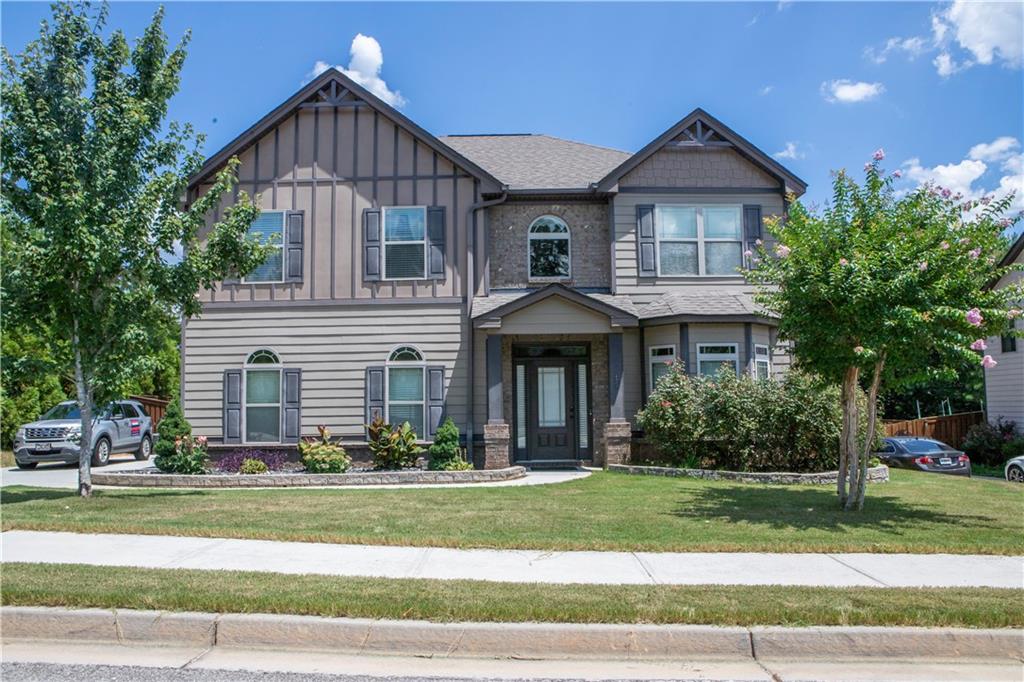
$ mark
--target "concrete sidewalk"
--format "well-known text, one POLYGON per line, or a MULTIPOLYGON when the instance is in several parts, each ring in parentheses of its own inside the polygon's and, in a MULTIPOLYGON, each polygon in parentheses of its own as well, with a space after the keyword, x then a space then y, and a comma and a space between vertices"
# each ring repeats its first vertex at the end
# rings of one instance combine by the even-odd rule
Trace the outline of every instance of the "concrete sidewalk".
POLYGON ((3 562, 75 563, 102 566, 199 569, 398 578, 463 579, 524 583, 772 585, 902 587, 983 587, 1024 588, 1024 557, 933 554, 810 554, 587 552, 558 552, 534 550, 493 550, 349 545, 233 539, 24 531, 5 531, 0 538, 3 562))

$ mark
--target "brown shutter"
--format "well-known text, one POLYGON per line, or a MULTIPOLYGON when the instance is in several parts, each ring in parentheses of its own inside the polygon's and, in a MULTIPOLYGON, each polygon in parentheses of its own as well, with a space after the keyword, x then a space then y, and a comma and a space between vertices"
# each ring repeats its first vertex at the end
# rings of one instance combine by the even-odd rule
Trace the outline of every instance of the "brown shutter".
POLYGON ((382 254, 381 213, 380 209, 363 209, 363 280, 368 281, 379 281, 382 277, 382 254))
POLYGON ((445 206, 432 206, 427 208, 427 279, 445 279, 445 206))
POLYGON ((304 215, 302 211, 286 211, 283 246, 284 266, 284 281, 290 282, 303 281, 303 252, 304 230, 304 215))
POLYGON ((654 217, 654 205, 636 205, 636 214, 637 227, 636 234, 638 253, 638 274, 642 277, 652 277, 657 275, 657 260, 654 217))

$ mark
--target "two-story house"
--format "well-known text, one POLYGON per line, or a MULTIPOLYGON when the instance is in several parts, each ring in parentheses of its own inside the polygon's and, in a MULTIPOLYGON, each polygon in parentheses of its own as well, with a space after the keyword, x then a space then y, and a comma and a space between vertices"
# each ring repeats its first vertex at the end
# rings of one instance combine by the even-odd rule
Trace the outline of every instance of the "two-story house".
POLYGON ((257 270, 202 293, 203 314, 184 325, 182 335, 182 400, 193 429, 218 444, 289 445, 324 423, 358 455, 368 421, 379 414, 392 423, 407 421, 428 441, 445 414, 455 420, 478 467, 621 462, 629 452, 633 416, 670 362, 679 361, 692 373, 711 373, 723 364, 763 377, 782 371, 788 360, 776 343, 776 321, 759 313, 740 273, 768 215, 784 215, 787 195, 802 195, 806 184, 734 131, 698 108, 634 154, 540 135, 434 136, 334 69, 322 74, 208 160, 190 184, 189 200, 204 192, 230 157, 240 158, 239 188, 258 197, 263 212, 251 231, 274 241, 280 248, 257 270))

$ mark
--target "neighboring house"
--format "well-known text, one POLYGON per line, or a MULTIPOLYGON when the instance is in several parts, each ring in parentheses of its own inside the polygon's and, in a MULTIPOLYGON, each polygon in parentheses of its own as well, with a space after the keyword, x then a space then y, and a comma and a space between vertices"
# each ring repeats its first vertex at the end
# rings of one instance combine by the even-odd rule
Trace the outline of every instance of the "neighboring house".
POLYGON ((190 184, 189 201, 209 188, 215 173, 234 155, 239 156, 239 189, 259 196, 264 211, 252 231, 279 239, 280 251, 254 272, 202 293, 204 312, 184 327, 182 389, 185 413, 196 431, 217 443, 261 446, 293 443, 325 423, 356 452, 366 445, 364 425, 377 414, 392 422, 409 421, 424 440, 430 440, 443 414, 456 420, 478 465, 615 463, 628 456, 633 417, 669 361, 682 361, 690 372, 713 373, 722 363, 763 377, 783 371, 789 360, 776 346, 776 321, 759 313, 741 274, 745 251, 764 236, 763 219, 785 214, 787 196, 803 194, 805 183, 702 109, 694 111, 635 154, 539 135, 487 135, 435 137, 334 69, 325 72, 211 158, 190 184))
MULTIPOLYGON (((1015 421, 1019 428, 1024 428, 1024 337, 1012 335, 1007 335, 1000 338, 993 337, 987 340, 988 348, 986 352, 998 363, 995 367, 985 370, 986 410, 988 419, 994 423, 1000 418, 1015 421)), ((1014 264, 1024 264, 1024 232, 1018 237, 998 265, 1004 267, 1014 264)), ((999 288, 1024 281, 1024 272, 1017 270, 1007 273, 993 285, 999 288)), ((1018 334, 1024 329, 1024 321, 1019 316, 1014 322, 1014 327, 1018 334)))

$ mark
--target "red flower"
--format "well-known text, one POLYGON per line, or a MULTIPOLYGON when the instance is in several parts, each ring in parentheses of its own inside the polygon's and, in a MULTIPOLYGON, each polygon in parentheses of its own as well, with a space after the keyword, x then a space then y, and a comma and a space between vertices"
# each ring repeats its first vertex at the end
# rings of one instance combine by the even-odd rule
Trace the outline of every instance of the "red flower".
POLYGON ((672 406, 672 403, 669 401, 661 401, 661 406, 664 408, 668 408, 672 406))

